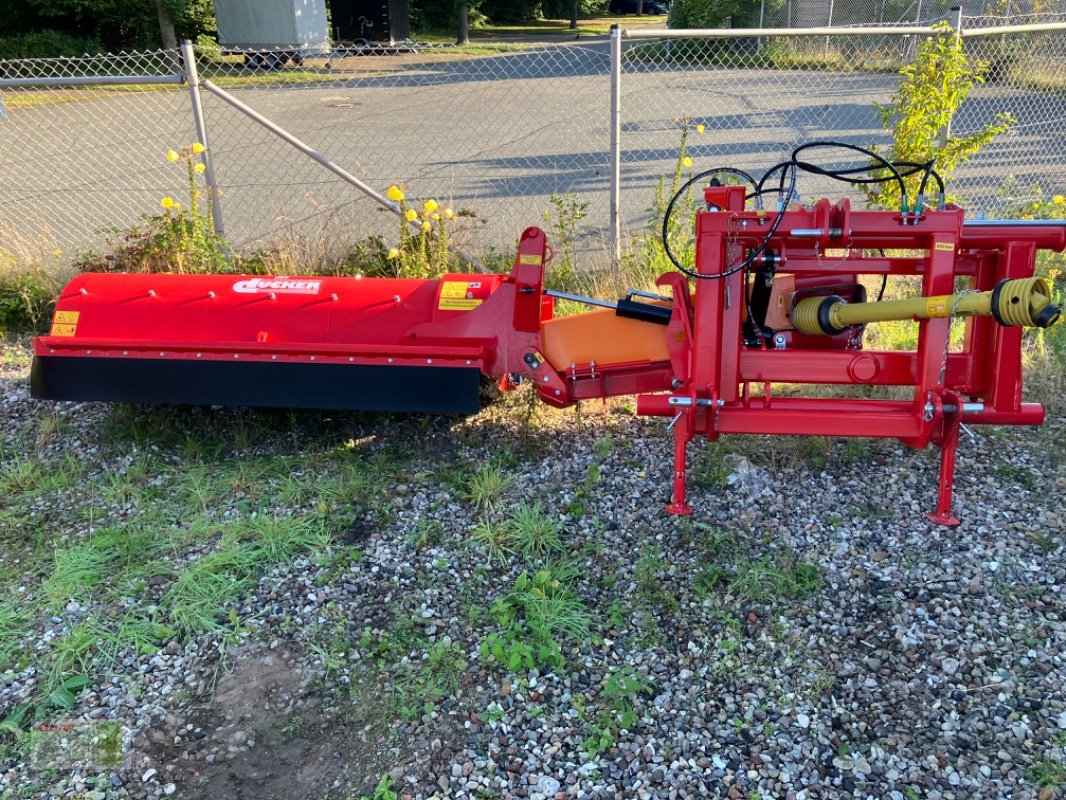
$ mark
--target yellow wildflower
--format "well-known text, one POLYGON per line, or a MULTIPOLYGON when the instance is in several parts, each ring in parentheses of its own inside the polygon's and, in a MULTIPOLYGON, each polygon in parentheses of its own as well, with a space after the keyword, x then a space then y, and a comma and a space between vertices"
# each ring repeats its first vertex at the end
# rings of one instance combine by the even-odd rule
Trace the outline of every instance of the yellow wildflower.
POLYGON ((1057 205, 1062 205, 1066 204, 1066 198, 1062 195, 1055 195, 1053 198, 1053 203, 1057 205))
POLYGON ((199 154, 204 152, 206 148, 202 143, 198 142, 194 142, 191 147, 193 154, 199 154))
POLYGON ((204 164, 199 163, 194 166, 195 173, 203 174, 206 168, 204 164))
POLYGON ((438 221, 441 219, 441 215, 438 213, 433 213, 431 216, 434 221, 438 221))
POLYGON ((58 258, 62 256, 62 250, 57 248, 53 251, 53 255, 58 258))
POLYGON ((682 162, 685 167, 691 167, 693 163, 691 158, 686 156, 685 158, 684 156, 683 162, 682 162))
POLYGON ((431 228, 431 223, 427 221, 424 221, 421 226, 422 230, 428 232, 431 228))
POLYGON ((400 254, 399 250, 396 248, 390 248, 387 254, 387 258, 390 260, 394 260, 399 258, 400 254))
POLYGON ((412 222, 416 220, 418 215, 414 209, 408 209, 405 216, 408 221, 412 222))
POLYGON ((430 199, 425 201, 424 206, 425 211, 429 213, 435 212, 438 207, 437 203, 434 199, 430 199))
POLYGON ((168 161, 173 163, 179 160, 180 156, 175 150, 171 149, 167 151, 166 157, 168 161))
POLYGON ((697 133, 701 133, 705 132, 706 129, 704 124, 698 124, 694 127, 697 133))
POLYGON ((454 217, 454 213, 451 208, 447 208, 444 212, 444 217, 449 220, 454 217))
POLYGON ((174 207, 175 203, 172 197, 168 196, 164 196, 160 201, 163 208, 168 210, 174 207))
POLYGON ((389 199, 395 202, 402 202, 405 200, 405 196, 402 190, 397 185, 392 185, 387 190, 386 194, 389 199))

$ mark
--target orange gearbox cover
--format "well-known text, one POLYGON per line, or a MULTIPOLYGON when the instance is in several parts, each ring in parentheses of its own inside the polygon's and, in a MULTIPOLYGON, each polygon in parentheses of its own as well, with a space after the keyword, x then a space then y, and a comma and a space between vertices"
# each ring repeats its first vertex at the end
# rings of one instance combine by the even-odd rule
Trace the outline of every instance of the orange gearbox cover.
POLYGON ((541 327, 542 350, 551 365, 558 371, 567 370, 571 364, 584 365, 594 360, 599 365, 669 361, 669 356, 666 345, 667 330, 664 326, 639 320, 619 317, 611 310, 605 309, 545 321, 541 327))

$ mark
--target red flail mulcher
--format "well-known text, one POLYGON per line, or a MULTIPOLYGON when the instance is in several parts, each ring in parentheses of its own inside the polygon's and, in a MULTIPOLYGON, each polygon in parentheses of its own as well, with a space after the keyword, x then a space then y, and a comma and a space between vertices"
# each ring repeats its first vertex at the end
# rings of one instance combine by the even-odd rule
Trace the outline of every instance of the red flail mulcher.
POLYGON ((958 206, 896 211, 854 210, 847 201, 802 206, 784 201, 771 213, 753 206, 751 191, 712 180, 695 217, 695 263, 658 278, 659 293, 634 292, 616 302, 562 295, 542 286, 549 243, 537 227, 522 232, 511 274, 450 274, 434 280, 217 275, 81 274, 62 291, 50 333, 36 339, 31 392, 42 399, 376 410, 465 414, 478 411, 481 381, 530 382, 542 400, 559 408, 587 399, 636 394, 638 414, 672 417, 675 465, 670 513, 686 514, 686 448, 692 438, 742 434, 890 437, 919 448, 932 443, 941 449, 939 487, 932 522, 957 525, 951 505, 956 448, 962 424, 1039 425, 1045 416, 1041 405, 1022 401, 1022 327, 1053 325, 1060 315, 1048 281, 1033 276, 1036 252, 1066 248, 1066 227, 1061 223, 967 220, 958 206), (883 320, 913 320, 918 332, 914 351, 865 350, 864 328, 883 320), (867 293, 892 275, 920 278, 920 296, 889 301, 867 293), (561 296, 588 302, 592 311, 562 318, 553 316, 553 302, 561 296), (894 399, 869 399, 872 387, 908 387, 894 399), (809 385, 855 386, 850 398, 844 389, 807 397, 809 385), (965 319, 961 346, 948 339, 953 318, 965 319))

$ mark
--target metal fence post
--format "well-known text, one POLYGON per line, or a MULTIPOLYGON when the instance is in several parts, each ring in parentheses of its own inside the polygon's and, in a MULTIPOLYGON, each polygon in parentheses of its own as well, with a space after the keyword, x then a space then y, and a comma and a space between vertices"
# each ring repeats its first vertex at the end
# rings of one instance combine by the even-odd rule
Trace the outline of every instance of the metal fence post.
MULTIPOLYGON (((955 6, 950 9, 949 14, 954 32, 955 46, 961 48, 962 46, 962 36, 963 14, 961 6, 955 6)), ((938 142, 940 149, 946 149, 950 136, 952 120, 950 116, 946 123, 939 133, 938 142)))
POLYGON ((197 139, 205 148, 201 156, 204 167, 204 174, 211 200, 211 210, 215 232, 224 242, 225 236, 218 187, 214 169, 212 152, 209 141, 200 92, 200 82, 193 47, 190 40, 185 39, 180 43, 185 76, 189 89, 192 111, 197 139))
POLYGON ((611 25, 610 36, 611 49, 610 130, 610 199, 609 203, 612 268, 616 271, 620 268, 622 250, 621 243, 620 192, 621 136, 621 76, 622 32, 619 25, 611 25))

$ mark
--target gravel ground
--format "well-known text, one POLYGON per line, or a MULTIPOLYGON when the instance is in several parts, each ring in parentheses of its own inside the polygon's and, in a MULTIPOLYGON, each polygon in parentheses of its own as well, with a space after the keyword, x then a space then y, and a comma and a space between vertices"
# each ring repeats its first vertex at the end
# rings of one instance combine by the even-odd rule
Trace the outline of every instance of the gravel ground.
MULTIPOLYGON (((0 715, 34 702, 40 719, 120 720, 125 730, 122 770, 35 771, 8 730, 0 776, 2 797, 326 798, 370 796, 381 779, 401 797, 650 798, 1053 798, 1066 778, 1063 449, 1066 419, 1057 411, 1039 431, 978 431, 961 446, 956 483, 959 528, 932 527, 923 516, 934 504, 936 455, 884 441, 732 439, 721 449, 693 445, 693 518, 672 518, 660 511, 669 486, 671 446, 662 422, 637 418, 625 402, 529 414, 526 397, 508 398, 470 419, 406 419, 388 416, 112 409, 96 404, 40 404, 28 398, 26 350, 14 346, 0 360, 0 454, 8 471, 22 458, 53 464, 70 455, 83 467, 81 482, 61 491, 4 500, 35 525, 36 538, 4 528, 0 568, 7 592, 30 617, 18 645, 29 655, 0 675, 0 715), (222 609, 216 628, 165 635, 154 645, 92 662, 73 708, 41 711, 42 660, 78 621, 113 614, 114 596, 96 589, 58 609, 47 604, 52 549, 84 542, 103 525, 135 525, 150 505, 173 510, 169 531, 251 515, 244 498, 257 495, 260 510, 291 521, 323 512, 325 477, 342 475, 338 452, 358 463, 379 465, 387 490, 335 512, 330 545, 260 568, 248 587, 222 609), (558 636, 565 665, 507 670, 482 645, 502 628, 494 603, 546 564, 590 619, 591 634, 580 639, 558 636), (268 479, 231 485, 194 510, 181 488, 191 472, 190 439, 220 442, 210 467, 243 469, 279 458, 310 458, 288 477, 307 490, 273 497, 268 479), (489 554, 470 534, 482 517, 501 524, 538 503, 560 525, 563 553, 489 554), (95 496, 92 490, 148 453, 157 465, 152 503, 95 496), (468 496, 471 474, 490 463, 512 477, 494 508, 478 509, 468 496)), ((207 538, 169 553, 165 578, 145 580, 128 603, 165 608, 166 583, 222 545, 207 538)))

